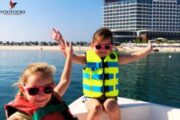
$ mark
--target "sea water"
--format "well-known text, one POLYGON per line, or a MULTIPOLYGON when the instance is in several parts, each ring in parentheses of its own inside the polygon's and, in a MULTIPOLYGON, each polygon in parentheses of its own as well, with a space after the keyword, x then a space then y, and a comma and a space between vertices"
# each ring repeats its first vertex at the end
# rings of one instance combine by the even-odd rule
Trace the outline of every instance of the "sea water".
MULTIPOLYGON (((120 73, 120 95, 118 96, 129 98, 151 102, 180 108, 180 53, 153 53, 145 58, 129 64, 125 65, 119 65, 120 73)), ((55 82, 58 83, 64 66, 65 60, 63 55, 58 51, 46 51, 42 50, 32 51, 27 51, 1 50, 0 53, 0 118, 5 119, 5 115, 3 107, 5 104, 12 100, 17 92, 17 88, 12 86, 13 83, 17 82, 23 70, 30 64, 36 62, 45 62, 52 65, 56 66, 57 71, 54 77, 55 82)), ((66 93, 63 97, 68 104, 72 102, 79 97, 82 96, 82 73, 83 65, 73 64, 72 69, 71 79, 71 83, 66 93)))

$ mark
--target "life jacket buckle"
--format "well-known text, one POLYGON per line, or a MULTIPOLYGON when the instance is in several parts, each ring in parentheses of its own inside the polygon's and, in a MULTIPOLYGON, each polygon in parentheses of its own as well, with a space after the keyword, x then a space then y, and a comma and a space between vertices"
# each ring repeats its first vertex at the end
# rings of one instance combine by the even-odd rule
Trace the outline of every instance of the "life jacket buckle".
POLYGON ((103 66, 104 64, 104 67, 109 67, 108 62, 104 62, 103 66))

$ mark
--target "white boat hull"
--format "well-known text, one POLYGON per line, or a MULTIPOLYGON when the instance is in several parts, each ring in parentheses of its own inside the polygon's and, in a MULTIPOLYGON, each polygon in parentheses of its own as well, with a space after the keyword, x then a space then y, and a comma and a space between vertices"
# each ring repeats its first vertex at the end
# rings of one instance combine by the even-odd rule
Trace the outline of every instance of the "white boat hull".
MULTIPOLYGON (((118 97, 118 103, 121 109, 121 120, 180 120, 180 109, 166 106, 155 104, 147 102, 134 100, 125 98, 118 97)), ((87 114, 87 110, 84 104, 83 102, 82 104, 82 97, 81 97, 75 101, 71 104, 69 106, 70 110, 74 116, 77 116, 79 120, 86 120, 87 114)), ((101 119, 102 120, 110 120, 107 115, 105 112, 101 119)))

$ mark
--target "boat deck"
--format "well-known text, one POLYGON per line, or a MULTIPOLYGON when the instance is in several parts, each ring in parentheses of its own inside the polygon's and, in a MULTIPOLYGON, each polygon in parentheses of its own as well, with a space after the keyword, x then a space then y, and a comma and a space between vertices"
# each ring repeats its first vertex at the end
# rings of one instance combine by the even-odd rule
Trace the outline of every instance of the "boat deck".
MULTIPOLYGON (((121 120, 180 120, 180 109, 166 106, 155 104, 147 102, 135 100, 124 98, 118 97, 118 102, 119 106, 121 109, 121 120)), ((70 110, 73 114, 73 115, 78 117, 79 120, 86 120, 87 114, 87 110, 84 104, 83 102, 82 104, 82 97, 81 97, 75 101, 71 104, 69 106, 70 110)), ((106 113, 104 113, 101 119, 102 120, 110 120, 106 113)))

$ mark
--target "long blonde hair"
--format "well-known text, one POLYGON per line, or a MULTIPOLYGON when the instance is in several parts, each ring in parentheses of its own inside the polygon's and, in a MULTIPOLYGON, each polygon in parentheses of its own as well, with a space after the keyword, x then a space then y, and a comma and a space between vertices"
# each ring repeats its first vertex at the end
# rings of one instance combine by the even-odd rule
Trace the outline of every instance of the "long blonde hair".
MULTIPOLYGON (((52 82, 53 80, 53 76, 56 70, 55 66, 51 65, 49 65, 46 63, 33 63, 29 65, 28 66, 25 70, 24 70, 17 83, 16 83, 13 85, 19 86, 21 83, 21 85, 26 84, 29 77, 34 74, 38 72, 40 72, 46 75, 47 75, 47 76, 52 78, 52 82)), ((21 91, 17 92, 20 93, 20 92, 21 91)))

